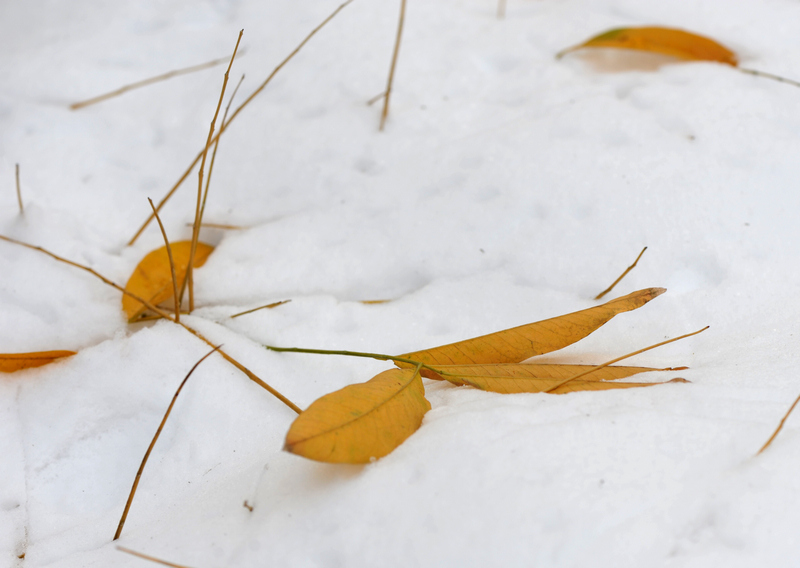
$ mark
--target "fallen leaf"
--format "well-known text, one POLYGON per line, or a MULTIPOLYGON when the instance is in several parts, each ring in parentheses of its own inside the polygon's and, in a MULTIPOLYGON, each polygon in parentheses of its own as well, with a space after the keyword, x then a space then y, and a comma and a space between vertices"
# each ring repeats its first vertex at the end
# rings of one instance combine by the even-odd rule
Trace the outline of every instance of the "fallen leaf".
POLYGON ((617 389, 638 388, 673 383, 686 383, 690 382, 682 378, 676 378, 669 381, 648 383, 628 383, 600 381, 585 381, 578 379, 565 384, 551 391, 550 394, 563 394, 581 391, 597 391, 617 389))
POLYGON ((77 354, 73 351, 63 350, 58 350, 54 351, 50 351, 10 354, 0 354, 0 372, 9 373, 25 369, 42 366, 51 363, 60 358, 67 357, 77 354))
MULTIPOLYGON (((174 297, 172 277, 166 245, 147 254, 137 266, 124 288, 130 292, 147 300, 155 306, 174 297)), ((191 246, 191 241, 180 241, 171 244, 171 248, 179 289, 185 276, 189 261, 191 246)), ((135 320, 147 310, 141 302, 123 294, 122 307, 130 322, 135 320)), ((211 246, 198 241, 194 263, 195 268, 201 267, 215 248, 211 246)))
POLYGON ((556 56, 560 58, 565 54, 583 48, 617 48, 638 50, 658 53, 692 61, 714 61, 737 67, 738 62, 736 54, 727 48, 715 41, 703 36, 682 30, 660 27, 635 27, 633 28, 619 28, 610 30, 593 37, 582 43, 564 50, 556 56))
MULTIPOLYGON (((563 381, 593 368, 591 365, 531 364, 499 364, 497 365, 471 365, 439 366, 435 368, 441 372, 440 377, 458 385, 467 385, 483 390, 505 394, 546 392, 563 381)), ((616 383, 627 386, 616 387, 605 381, 612 381, 629 377, 642 372, 683 370, 685 367, 661 369, 629 366, 609 366, 600 368, 553 391, 553 393, 571 392, 579 390, 604 390, 612 388, 630 388, 629 385, 647 385, 660 383, 616 383), (602 383, 595 388, 589 383, 602 383)))
POLYGON ((420 427, 424 415, 430 408, 430 403, 424 398, 424 388, 419 373, 414 369, 406 370, 392 369, 381 373, 365 383, 351 385, 322 397, 314 402, 295 420, 286 436, 285 450, 316 461, 336 463, 367 463, 388 454, 420 427))
MULTIPOLYGON (((519 363, 531 357, 560 349, 578 341, 594 331, 618 314, 639 308, 667 290, 661 288, 647 288, 610 301, 604 304, 576 312, 451 344, 398 356, 433 366, 448 365, 519 363)), ((423 369, 421 374, 428 378, 438 378, 432 371, 423 369)), ((394 361, 399 368, 412 368, 412 364, 394 361)))

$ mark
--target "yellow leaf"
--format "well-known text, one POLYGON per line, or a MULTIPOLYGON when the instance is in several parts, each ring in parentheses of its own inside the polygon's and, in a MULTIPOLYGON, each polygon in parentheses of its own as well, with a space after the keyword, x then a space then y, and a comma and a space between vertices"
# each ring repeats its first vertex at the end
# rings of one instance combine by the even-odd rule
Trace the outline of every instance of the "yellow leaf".
MULTIPOLYGON (((149 301, 152 305, 157 305, 174 297, 172 282, 172 277, 166 245, 147 254, 136 268, 125 286, 126 290, 149 301)), ((176 273, 179 290, 185 276, 189 261, 191 246, 191 241, 181 241, 170 244, 176 273)), ((142 303, 124 294, 121 302, 123 310, 131 322, 139 317, 146 309, 142 303)), ((194 268, 201 267, 215 248, 198 241, 194 262, 194 268)))
POLYGON ((419 428, 424 415, 430 408, 430 403, 425 399, 422 381, 415 369, 407 370, 393 369, 381 373, 365 383, 351 385, 322 397, 313 403, 295 420, 287 434, 285 448, 289 452, 319 461, 335 463, 365 463, 388 454, 419 428))
POLYGON ((671 383, 687 383, 686 379, 676 378, 666 382, 644 383, 628 383, 597 381, 584 381, 579 379, 567 383, 550 392, 552 394, 562 394, 581 391, 596 391, 645 387, 671 383))
POLYGON ((42 366, 51 363, 57 359, 71 356, 77 354, 74 351, 60 350, 55 351, 33 352, 28 353, 8 354, 0 354, 0 372, 9 373, 25 369, 42 366))
MULTIPOLYGON (((529 364, 501 364, 499 365, 473 365, 441 366, 436 368, 441 372, 441 377, 455 384, 472 386, 478 389, 505 394, 546 392, 563 381, 593 368, 591 365, 529 364)), ((554 393, 569 392, 576 390, 601 390, 615 387, 604 384, 598 389, 584 386, 592 382, 611 381, 629 377, 638 373, 655 371, 682 370, 686 367, 661 369, 626 366, 608 366, 596 370, 580 378, 565 384, 563 388, 555 389, 554 393), (580 387, 568 389, 572 384, 580 387)), ((624 385, 636 384, 640 385, 644 383, 618 383, 624 385)))
MULTIPOLYGON (((667 290, 660 288, 647 288, 610 301, 604 304, 576 312, 455 343, 399 356, 433 366, 448 365, 518 363, 531 357, 561 349, 585 337, 608 321, 617 314, 638 308, 667 290)), ((423 369, 422 375, 429 378, 437 378, 432 372, 423 369)), ((394 361, 398 367, 409 368, 415 365, 394 361)))
POLYGON ((560 57, 569 52, 583 48, 618 48, 654 52, 676 57, 684 60, 699 61, 714 61, 734 66, 738 64, 737 57, 735 53, 713 40, 693 33, 681 30, 661 27, 640 27, 636 28, 620 28, 610 30, 593 37, 581 44, 568 48, 556 55, 560 57))

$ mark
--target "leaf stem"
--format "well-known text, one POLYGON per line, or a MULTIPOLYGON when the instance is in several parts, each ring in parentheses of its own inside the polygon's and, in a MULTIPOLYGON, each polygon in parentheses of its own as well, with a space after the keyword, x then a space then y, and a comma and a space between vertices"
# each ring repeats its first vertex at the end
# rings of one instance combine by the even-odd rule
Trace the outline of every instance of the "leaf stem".
POLYGON ((767 72, 751 69, 736 67, 736 69, 743 73, 758 77, 767 78, 779 82, 791 85, 796 87, 800 87, 800 82, 767 72))
POLYGON ((420 365, 425 369, 436 370, 425 364, 415 360, 389 355, 376 353, 362 352, 343 350, 331 350, 313 349, 293 347, 280 347, 264 345, 265 349, 278 352, 286 352, 329 355, 336 355, 356 357, 369 358, 386 361, 398 361, 414 365, 420 365))

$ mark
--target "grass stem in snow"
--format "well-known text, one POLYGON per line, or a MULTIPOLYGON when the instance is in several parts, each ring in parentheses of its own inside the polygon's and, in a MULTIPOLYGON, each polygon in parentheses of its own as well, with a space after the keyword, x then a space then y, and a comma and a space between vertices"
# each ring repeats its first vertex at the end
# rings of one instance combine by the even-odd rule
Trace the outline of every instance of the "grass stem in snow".
POLYGON ((388 116, 390 100, 396 66, 398 58, 404 24, 406 5, 406 0, 401 0, 400 13, 398 21, 398 26, 395 44, 392 57, 386 90, 384 94, 384 102, 381 115, 379 130, 383 131, 388 116))
MULTIPOLYGON (((277 66, 257 89, 241 104, 235 110, 228 121, 221 125, 220 129, 208 143, 205 148, 201 150, 187 169, 157 205, 158 212, 162 208, 187 178, 206 152, 208 147, 220 137, 243 109, 267 86, 278 72, 305 46, 308 41, 329 22, 345 7, 354 0, 348 0, 342 4, 306 36, 304 40, 277 66)), ((135 242, 154 217, 151 214, 127 244, 131 246, 135 242)))
POLYGON ((115 534, 113 540, 119 539, 128 515, 133 500, 142 474, 151 453, 159 437, 177 399, 181 391, 188 380, 197 367, 207 358, 220 348, 216 347, 197 361, 180 384, 175 393, 153 437, 149 446, 146 451, 136 475, 126 504, 115 534))
MULTIPOLYGON (((59 256, 43 248, 25 243, 6 236, 0 235, 1 240, 41 252, 59 261, 88 272, 98 278, 106 284, 140 302, 152 311, 164 318, 177 324, 211 347, 216 346, 197 331, 182 322, 175 321, 172 315, 137 295, 132 293, 88 267, 74 262, 59 256)), ((302 413, 300 408, 279 392, 262 380, 236 360, 223 351, 219 350, 220 355, 243 373, 251 380, 269 392, 298 414, 302 413)))

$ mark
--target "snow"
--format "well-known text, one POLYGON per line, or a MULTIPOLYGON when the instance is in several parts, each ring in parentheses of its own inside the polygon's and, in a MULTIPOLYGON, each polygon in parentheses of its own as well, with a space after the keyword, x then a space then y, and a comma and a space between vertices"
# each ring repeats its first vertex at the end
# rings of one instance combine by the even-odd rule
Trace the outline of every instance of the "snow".
MULTIPOLYGON (((210 357, 189 380, 148 462, 119 545, 188 566, 287 566, 297 567, 498 566, 794 566, 799 553, 800 483, 792 447, 800 450, 800 418, 792 416, 768 452, 754 457, 800 390, 794 334, 800 305, 799 230, 800 90, 712 63, 678 63, 621 53, 575 53, 557 61, 553 54, 607 28, 643 24, 679 27, 707 35, 736 50, 743 66, 800 79, 799 5, 793 1, 515 0, 499 21, 492 0, 410 1, 387 130, 378 133, 379 106, 365 103, 384 89, 400 1, 354 0, 293 59, 222 137, 205 219, 244 227, 240 230, 209 229, 202 238, 218 247, 197 275, 198 310, 187 321, 300 406, 390 367, 374 360, 267 352, 262 344, 399 353, 455 341, 588 307, 646 244, 650 249, 612 295, 663 285, 668 293, 545 360, 595 363, 709 325, 705 333, 630 359, 632 365, 692 367, 677 374, 692 383, 564 395, 501 395, 427 382, 431 410, 418 431, 390 455, 367 466, 322 465, 281 451, 294 413, 219 357, 210 357), (286 298, 291 303, 230 320, 234 313, 286 298)), ((73 113, 68 104, 146 77, 224 56, 243 26, 246 52, 234 65, 232 84, 246 72, 239 102, 338 4, 338 0, 181 0, 125 2, 27 0, 0 6, 0 234, 47 248, 123 284, 143 255, 163 243, 154 225, 131 248, 124 245, 150 211, 145 197, 160 199, 190 163, 205 140, 221 84, 222 67, 169 80, 73 113), (13 164, 20 163, 25 216, 17 214, 13 164)), ((73 348, 76 357, 0 379, 0 565, 22 567, 143 566, 146 562, 118 551, 111 540, 139 462, 177 386, 208 346, 169 322, 128 327, 120 309, 120 294, 90 275, 27 249, 0 242, 0 353, 73 348)), ((162 212, 170 239, 189 238, 196 184, 194 174, 162 212)))

